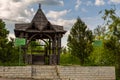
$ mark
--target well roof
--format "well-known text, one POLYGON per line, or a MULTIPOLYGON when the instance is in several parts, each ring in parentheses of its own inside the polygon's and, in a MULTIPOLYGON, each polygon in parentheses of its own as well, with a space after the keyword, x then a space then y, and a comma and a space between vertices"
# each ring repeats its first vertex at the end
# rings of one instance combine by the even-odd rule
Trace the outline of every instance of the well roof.
POLYGON ((52 32, 50 31, 55 32, 61 32, 65 33, 66 32, 63 28, 63 26, 58 25, 54 25, 50 23, 44 14, 40 6, 39 7, 39 8, 36 13, 31 22, 32 23, 25 23, 15 24, 15 31, 22 31, 29 32, 30 30, 30 32, 34 31, 32 32, 36 31, 43 32, 45 31, 52 32))

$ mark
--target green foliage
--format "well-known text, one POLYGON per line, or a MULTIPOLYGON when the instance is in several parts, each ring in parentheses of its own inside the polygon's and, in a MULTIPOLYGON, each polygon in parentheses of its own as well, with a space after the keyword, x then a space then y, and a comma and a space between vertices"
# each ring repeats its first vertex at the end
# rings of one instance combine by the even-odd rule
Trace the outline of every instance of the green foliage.
POLYGON ((5 28, 5 24, 1 19, 0 21, 0 65, 10 65, 18 63, 19 56, 18 51, 18 49, 14 47, 14 41, 13 40, 9 41, 8 42, 7 36, 9 33, 9 31, 5 28))
POLYGON ((117 14, 116 16, 116 10, 115 9, 111 9, 109 10, 105 9, 104 14, 102 18, 103 18, 105 22, 105 26, 108 26, 108 29, 109 33, 112 33, 111 37, 112 36, 114 35, 120 38, 120 18, 117 14))
POLYGON ((67 44, 70 51, 72 55, 79 58, 81 65, 84 65, 85 62, 88 58, 92 50, 92 44, 93 38, 92 31, 87 29, 87 27, 83 21, 79 18, 78 18, 76 22, 73 26, 68 37, 68 44, 67 44))
MULTIPOLYGON (((112 54, 116 57, 112 59, 116 60, 115 61, 115 62, 114 66, 116 67, 116 74, 117 78, 119 78, 120 78, 119 74, 120 76, 120 43, 117 37, 116 36, 112 36, 105 44, 106 49, 108 49, 111 53, 112 51, 112 54)), ((116 79, 118 80, 120 79, 118 79, 116 79)))
POLYGON ((104 48, 104 46, 99 46, 101 47, 96 46, 98 47, 94 47, 94 50, 91 54, 89 58, 90 60, 90 65, 97 66, 111 66, 115 65, 115 58, 114 54, 110 51, 104 48))
POLYGON ((35 51, 40 50, 44 50, 44 47, 46 46, 40 46, 40 42, 35 41, 31 41, 28 47, 28 52, 27 53, 31 54, 31 51, 33 55, 34 54, 38 54, 38 52, 35 52, 35 51), (32 51, 33 49, 34 51, 32 51))
POLYGON ((61 54, 60 59, 60 65, 80 65, 80 62, 78 58, 74 56, 73 56, 69 53, 65 53, 67 54, 61 54))
POLYGON ((120 41, 119 43, 120 39, 120 18, 117 14, 116 16, 116 10, 114 9, 106 10, 108 9, 104 10, 104 14, 102 18, 104 19, 105 26, 108 26, 108 31, 107 29, 108 32, 106 36, 108 36, 107 39, 107 40, 104 45, 105 45, 105 49, 109 50, 111 53, 112 54, 116 57, 114 58, 115 62, 116 69, 117 75, 117 77, 120 77, 119 74, 120 76, 120 41))
POLYGON ((106 27, 98 26, 98 27, 94 29, 95 39, 100 40, 105 38, 106 27))
POLYGON ((65 47, 63 47, 61 51, 62 51, 63 54, 67 54, 68 52, 67 48, 65 47))
MULTIPOLYGON (((5 42, 4 43, 7 42, 7 36, 9 33, 9 31, 7 29, 6 31, 5 24, 1 19, 0 21, 0 42, 2 43, 1 41, 5 42)), ((2 46, 3 46, 3 45, 2 44, 2 46)))

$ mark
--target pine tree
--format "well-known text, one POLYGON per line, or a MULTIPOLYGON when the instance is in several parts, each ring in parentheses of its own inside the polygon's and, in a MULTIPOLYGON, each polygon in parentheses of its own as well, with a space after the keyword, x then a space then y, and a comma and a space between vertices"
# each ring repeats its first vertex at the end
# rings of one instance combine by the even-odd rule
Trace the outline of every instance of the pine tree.
POLYGON ((77 18, 77 20, 75 24, 73 26, 68 37, 68 43, 67 44, 70 51, 72 55, 78 57, 80 60, 81 65, 84 65, 86 60, 88 59, 88 57, 90 54, 92 50, 92 44, 93 38, 92 31, 88 29, 85 23, 79 18, 77 18))

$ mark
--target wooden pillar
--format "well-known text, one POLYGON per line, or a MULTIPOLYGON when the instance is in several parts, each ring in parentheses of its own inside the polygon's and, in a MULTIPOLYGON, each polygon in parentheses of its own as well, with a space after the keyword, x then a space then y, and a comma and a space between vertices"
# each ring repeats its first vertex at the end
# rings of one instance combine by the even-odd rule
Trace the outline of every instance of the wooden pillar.
MULTIPOLYGON (((24 46, 23 45, 21 46, 20 44, 19 48, 20 47, 19 60, 20 61, 19 64, 24 61, 24 54, 22 53, 21 52, 22 49, 24 52, 24 46)), ((21 32, 19 36, 19 38, 24 38, 24 32, 21 32)))
POLYGON ((49 39, 49 56, 51 53, 51 39, 49 39))
POLYGON ((24 61, 26 65, 28 63, 27 50, 28 47, 27 42, 28 34, 26 32, 25 36, 26 42, 24 53, 24 61))
POLYGON ((19 36, 19 38, 23 38, 24 37, 24 33, 22 31, 19 36))
POLYGON ((49 64, 52 64, 51 52, 51 42, 52 42, 50 38, 49 40, 49 56, 48 54, 49 58, 49 64))
POLYGON ((60 63, 60 59, 61 47, 61 36, 59 34, 57 41, 57 62, 58 66, 60 63))
POLYGON ((57 61, 56 60, 56 38, 55 36, 52 40, 52 64, 54 64, 55 65, 57 61))

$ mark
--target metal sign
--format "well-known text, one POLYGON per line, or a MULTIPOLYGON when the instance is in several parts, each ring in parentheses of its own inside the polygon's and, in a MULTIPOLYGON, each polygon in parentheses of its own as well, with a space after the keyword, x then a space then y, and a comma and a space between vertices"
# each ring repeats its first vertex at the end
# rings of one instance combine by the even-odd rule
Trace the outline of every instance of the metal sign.
POLYGON ((22 38, 16 38, 15 41, 15 45, 18 46, 25 45, 26 43, 26 39, 22 38))

